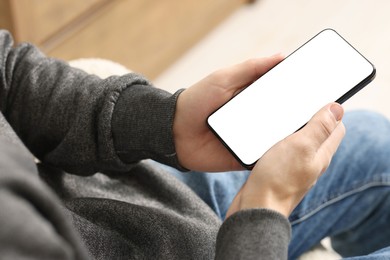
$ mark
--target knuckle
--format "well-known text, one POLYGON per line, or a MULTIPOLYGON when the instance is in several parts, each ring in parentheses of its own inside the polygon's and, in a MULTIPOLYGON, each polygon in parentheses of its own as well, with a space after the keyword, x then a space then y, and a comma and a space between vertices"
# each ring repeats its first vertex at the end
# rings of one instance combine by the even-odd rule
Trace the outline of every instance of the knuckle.
POLYGON ((258 60, 254 58, 253 58, 246 60, 245 64, 246 66, 253 74, 252 76, 255 78, 256 77, 258 77, 258 70, 257 72, 258 64, 258 60))
POLYGON ((251 59, 247 59, 245 62, 245 65, 249 68, 256 68, 257 60, 253 58, 249 58, 251 59))
POLYGON ((319 131, 320 131, 322 135, 326 136, 330 136, 333 131, 335 127, 335 120, 334 120, 329 116, 328 116, 321 119, 317 119, 319 127, 319 131))
POLYGON ((231 84, 230 72, 229 74, 227 70, 228 69, 221 69, 219 70, 214 72, 210 74, 207 78, 207 82, 211 85, 217 87, 221 89, 224 89, 228 88, 231 84))

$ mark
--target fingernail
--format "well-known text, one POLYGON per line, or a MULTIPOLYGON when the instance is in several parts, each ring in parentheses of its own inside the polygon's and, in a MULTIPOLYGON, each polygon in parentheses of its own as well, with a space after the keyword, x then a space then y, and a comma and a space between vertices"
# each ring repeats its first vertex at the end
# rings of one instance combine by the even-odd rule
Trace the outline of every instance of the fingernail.
POLYGON ((341 105, 339 104, 333 104, 330 106, 330 110, 333 115, 337 121, 341 120, 343 115, 343 109, 341 105))

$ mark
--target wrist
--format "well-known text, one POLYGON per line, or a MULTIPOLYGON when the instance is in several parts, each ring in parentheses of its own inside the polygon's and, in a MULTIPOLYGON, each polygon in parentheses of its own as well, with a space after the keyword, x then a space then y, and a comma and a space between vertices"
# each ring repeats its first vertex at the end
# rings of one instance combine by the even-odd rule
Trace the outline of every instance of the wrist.
POLYGON ((273 210, 278 212, 287 217, 289 216, 297 204, 295 199, 290 196, 281 196, 277 193, 272 191, 264 191, 254 194, 243 194, 241 201, 241 205, 240 209, 243 210, 245 209, 262 208, 273 210))

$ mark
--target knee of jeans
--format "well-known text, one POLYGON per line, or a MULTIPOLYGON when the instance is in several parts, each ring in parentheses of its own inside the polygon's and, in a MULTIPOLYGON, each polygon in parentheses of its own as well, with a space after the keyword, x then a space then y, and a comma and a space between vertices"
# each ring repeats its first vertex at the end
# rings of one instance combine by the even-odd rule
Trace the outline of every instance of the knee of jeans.
POLYGON ((373 111, 361 110, 346 112, 343 121, 345 124, 347 131, 349 130, 356 129, 363 132, 387 134, 388 136, 390 129, 390 122, 388 118, 381 114, 373 111))
POLYGON ((390 165, 389 161, 390 155, 390 121, 384 116, 376 112, 364 111, 356 111, 352 112, 346 113, 344 120, 343 120, 346 127, 346 135, 344 140, 345 142, 344 146, 352 152, 349 155, 353 161, 363 165, 363 164, 371 169, 375 168, 375 172, 386 172, 390 170, 390 165))

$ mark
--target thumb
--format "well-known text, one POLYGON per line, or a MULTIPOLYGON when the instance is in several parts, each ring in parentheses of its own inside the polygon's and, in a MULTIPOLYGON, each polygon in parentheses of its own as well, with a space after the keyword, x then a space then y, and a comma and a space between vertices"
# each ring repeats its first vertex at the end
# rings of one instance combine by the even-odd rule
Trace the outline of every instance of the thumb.
POLYGON ((327 105, 317 112, 301 130, 299 134, 304 136, 313 143, 315 149, 319 149, 322 144, 327 140, 339 123, 340 123, 344 113, 344 111, 341 105, 337 103, 332 103, 327 105))
POLYGON ((331 103, 324 107, 314 115, 304 128, 302 128, 299 134, 311 143, 311 147, 315 150, 315 159, 318 160, 318 165, 322 165, 323 171, 326 169, 333 155, 336 151, 342 140, 345 134, 345 129, 344 125, 341 120, 344 114, 344 111, 341 105, 337 103, 331 103))

